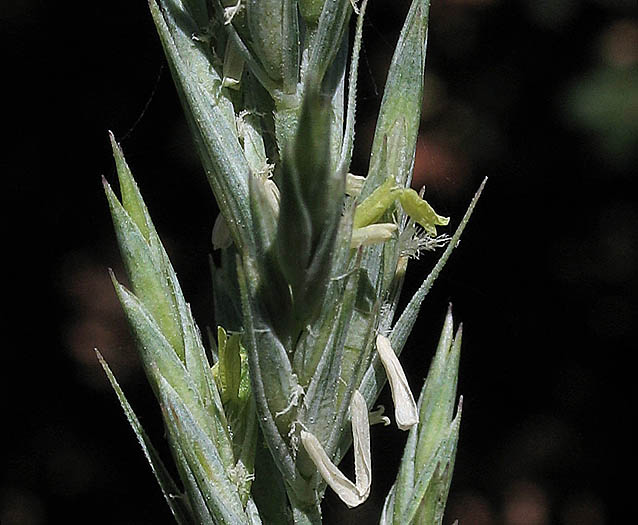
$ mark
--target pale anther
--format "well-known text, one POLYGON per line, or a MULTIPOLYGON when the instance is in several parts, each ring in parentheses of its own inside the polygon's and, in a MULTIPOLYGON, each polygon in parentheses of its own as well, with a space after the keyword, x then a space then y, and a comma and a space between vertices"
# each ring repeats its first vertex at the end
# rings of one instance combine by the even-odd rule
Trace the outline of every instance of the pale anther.
POLYGON ((368 411, 365 400, 359 391, 355 389, 350 407, 352 426, 355 466, 355 483, 349 480, 330 459, 315 435, 304 430, 301 431, 301 440, 305 449, 325 481, 344 502, 350 508, 358 506, 366 500, 370 494, 371 478, 371 465, 370 442, 368 411))
POLYGON ((361 246, 365 246, 385 242, 392 238, 397 229, 397 225, 392 223, 379 223, 353 229, 351 241, 351 248, 355 249, 361 246))
POLYGON ((395 405, 395 417, 398 427, 402 430, 408 430, 419 421, 417 406, 408 384, 406 376, 397 356, 391 346, 389 339, 379 333, 376 340, 378 353, 387 375, 390 384, 393 401, 395 405))

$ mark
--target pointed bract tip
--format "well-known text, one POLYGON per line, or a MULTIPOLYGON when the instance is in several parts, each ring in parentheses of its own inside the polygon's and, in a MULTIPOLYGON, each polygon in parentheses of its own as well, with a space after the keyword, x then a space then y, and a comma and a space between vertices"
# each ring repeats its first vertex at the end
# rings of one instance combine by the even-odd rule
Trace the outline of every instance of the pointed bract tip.
POLYGON ((488 177, 486 176, 482 181, 478 189, 475 194, 475 198, 478 198, 481 194, 486 185, 487 181, 488 181, 488 177))
POLYGON ((112 268, 108 268, 108 273, 113 285, 115 288, 117 293, 119 294, 119 290, 121 286, 121 285, 117 279, 113 269, 112 268))
POLYGON ((117 142, 115 137, 113 133, 109 130, 108 135, 109 133, 109 138, 113 154, 116 158, 122 156, 122 152, 120 144, 117 142))
POLYGON ((112 187, 108 181, 105 176, 102 175, 102 183, 107 199, 112 211, 117 205, 121 205, 121 204, 112 187))

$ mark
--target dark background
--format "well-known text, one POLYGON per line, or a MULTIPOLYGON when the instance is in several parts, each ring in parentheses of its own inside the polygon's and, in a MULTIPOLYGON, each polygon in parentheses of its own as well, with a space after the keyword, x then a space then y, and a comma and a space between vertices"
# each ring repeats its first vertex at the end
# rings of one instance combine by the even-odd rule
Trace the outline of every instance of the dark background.
MULTIPOLYGON (((449 300, 465 328, 460 383, 464 406, 461 440, 446 522, 458 517, 463 524, 613 524, 634 513, 633 501, 623 498, 634 408, 631 356, 635 350, 637 221, 635 172, 638 147, 638 21, 633 0, 440 0, 432 4, 424 110, 415 174, 436 209, 458 221, 483 176, 491 178, 462 242, 427 301, 404 358, 412 387, 418 390, 426 372, 449 300)), ((93 348, 102 350, 150 434, 161 443, 162 429, 107 276, 108 266, 123 276, 99 176, 115 179, 106 131, 111 128, 122 145, 201 327, 213 324, 207 268, 210 233, 217 210, 196 158, 145 2, 126 0, 103 2, 46 2, 42 0, 2 0, 0 7, 4 137, 0 165, 3 181, 5 292, 2 425, 7 442, 0 467, 0 523, 34 525, 80 521, 101 524, 171 523, 169 513, 147 465, 95 358, 93 348)), ((353 172, 363 174, 387 67, 409 2, 370 1, 360 73, 359 126, 353 172)), ((405 436, 394 427, 373 428, 374 485, 371 500, 350 514, 333 495, 325 500, 326 523, 374 523, 397 468, 405 436)), ((405 293, 413 291, 435 261, 428 254, 412 264, 405 293)))

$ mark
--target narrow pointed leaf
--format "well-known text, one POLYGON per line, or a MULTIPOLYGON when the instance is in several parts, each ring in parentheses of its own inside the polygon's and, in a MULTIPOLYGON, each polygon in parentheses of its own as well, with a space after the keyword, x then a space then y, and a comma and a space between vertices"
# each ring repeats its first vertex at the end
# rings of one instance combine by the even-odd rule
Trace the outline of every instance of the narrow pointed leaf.
POLYGON ((340 223, 337 238, 341 240, 338 245, 333 264, 333 272, 321 313, 313 323, 305 330, 296 346, 293 358, 293 367, 297 374, 302 385, 307 385, 317 369, 318 363, 329 344, 330 336, 339 316, 341 304, 348 301, 346 288, 359 263, 350 260, 351 251, 350 244, 347 240, 351 235, 352 215, 349 211, 344 214, 340 223))
POLYGON ((307 69, 311 74, 308 78, 309 82, 321 84, 325 74, 341 46, 342 42, 352 11, 350 0, 325 0, 318 24, 318 28, 312 40, 310 62, 307 69))
POLYGON ((410 431, 405 445, 401 463, 397 477, 391 491, 392 497, 392 507, 391 516, 400 515, 402 509, 406 509, 414 488, 415 478, 419 473, 415 461, 416 449, 418 442, 418 432, 415 426, 410 431))
POLYGON ((450 241, 430 273, 419 288, 410 301, 395 324, 390 339, 395 352, 400 353, 415 322, 421 305, 425 297, 429 292, 433 284, 444 267, 448 260, 454 249, 459 243, 462 234, 468 223, 487 181, 487 177, 480 185, 450 241))
POLYGON ((198 489, 204 497, 207 508, 215 520, 230 525, 247 525, 248 521, 245 515, 236 487, 231 483, 226 474, 226 470, 217 454, 215 445, 204 432, 191 412, 174 389, 162 378, 159 385, 164 416, 172 443, 179 443, 184 458, 196 481, 198 489))
POLYGON ((201 425, 210 433, 211 439, 219 440, 224 438, 224 434, 216 434, 217 425, 211 415, 205 409, 201 398, 183 362, 178 358, 154 321, 139 300, 121 285, 114 280, 114 285, 130 326, 137 341, 140 354, 143 363, 150 383, 158 397, 160 380, 165 380, 177 391, 201 425))
POLYGON ((149 311, 151 315, 161 328, 162 333, 170 343, 173 350, 180 358, 184 359, 184 350, 181 330, 174 313, 175 306, 172 300, 168 283, 158 258, 158 253, 153 251, 135 222, 119 202, 108 184, 104 180, 104 185, 110 208, 121 254, 134 292, 149 311))
POLYGON ((294 142, 284 155, 282 167, 281 199, 277 233, 277 257, 281 268, 291 288, 294 306, 299 324, 303 326, 317 314, 326 291, 333 258, 337 231, 339 227, 344 196, 345 173, 334 173, 329 153, 330 119, 330 109, 325 98, 313 89, 306 92, 303 106, 294 142))
MULTIPOLYGON (((220 454, 225 464, 231 464, 233 460, 232 449, 228 432, 228 424, 219 392, 215 386, 211 366, 206 356, 201 337, 193 318, 189 305, 185 301, 179 288, 173 292, 178 304, 180 318, 184 335, 185 349, 185 362, 187 370, 194 383, 203 403, 204 408, 209 414, 214 423, 211 429, 217 436, 215 440, 220 454)), ((173 275, 172 282, 177 283, 177 278, 173 275)))
POLYGON ((174 442, 171 447, 175 463, 185 488, 185 494, 190 504, 192 518, 195 523, 203 525, 217 525, 207 504, 206 499, 200 488, 193 472, 188 463, 182 447, 179 442, 174 442))
POLYGON ((249 29, 254 51, 259 57, 264 68, 272 79, 278 81, 282 79, 283 48, 280 44, 283 37, 283 7, 284 3, 280 0, 247 0, 245 4, 247 24, 249 29))
POLYGON ((115 161, 122 198, 122 205, 139 229, 143 237, 150 243, 152 234, 155 233, 151 223, 147 208, 143 201, 137 185, 134 180, 130 169, 125 159, 121 148, 115 139, 113 134, 109 131, 109 136, 115 161))
MULTIPOLYGON (((346 93, 346 71, 348 64, 348 41, 347 37, 342 40, 342 44, 339 48, 334 60, 328 69, 321 87, 321 92, 329 98, 331 111, 329 112, 330 122, 330 169, 336 171, 339 159, 343 145, 345 108, 344 105, 346 93)), ((337 171, 340 175, 344 172, 337 171)))
POLYGON ((155 477, 170 509, 179 525, 195 525, 190 516, 190 510, 184 503, 181 492, 172 478, 144 430, 123 392, 110 368, 100 353, 96 350, 97 357, 107 376, 117 396, 128 421, 132 428, 155 477))
MULTIPOLYGON (((274 458, 283 478, 290 483, 297 476, 293 458, 288 446, 278 427, 271 409, 271 403, 285 404, 286 396, 280 392, 276 394, 276 400, 270 392, 282 383, 277 379, 273 385, 267 385, 262 374, 262 368, 256 330, 255 317, 252 306, 252 295, 246 275, 245 264, 237 266, 238 276, 242 305, 244 325, 244 337, 249 359, 251 385, 256 404, 256 408, 264 438, 274 458)), ((280 375, 285 385, 286 381, 286 365, 280 375)), ((265 356, 268 365, 274 365, 273 357, 265 356)), ((283 359, 283 355, 279 353, 276 355, 283 359)), ((277 373, 273 370, 272 372, 276 378, 277 373)), ((265 334, 272 337, 270 333, 265 334)), ((291 376, 288 382, 292 380, 291 376)))
POLYGON ((453 321, 451 307, 446 317, 438 346, 419 399, 420 422, 411 430, 407 441, 396 482, 393 487, 393 521, 394 525, 427 523, 440 524, 443 510, 449 489, 458 439, 462 402, 462 398, 455 418, 453 413, 455 403, 461 340, 461 327, 452 339, 453 321))
POLYGON ((384 504, 382 511, 380 520, 379 525, 393 525, 394 501, 394 495, 395 491, 393 486, 385 499, 384 504))
POLYGON ((270 77, 274 80, 283 82, 286 92, 294 92, 297 83, 298 69, 298 50, 299 36, 297 22, 296 2, 289 0, 247 0, 246 5, 247 21, 254 50, 270 77))
MULTIPOLYGON (((305 392, 304 413, 304 419, 315 423, 310 426, 314 434, 325 443, 334 431, 335 425, 340 426, 339 418, 340 414, 339 407, 347 406, 351 404, 350 400, 339 397, 344 347, 349 326, 352 319, 356 298, 356 291, 358 280, 358 272, 353 272, 347 282, 342 298, 341 304, 334 311, 339 314, 334 318, 329 330, 322 328, 332 334, 325 346, 317 349, 322 353, 317 365, 311 364, 314 369, 311 380, 305 392)), ((305 370, 304 374, 308 374, 311 370, 305 370)), ((328 453, 332 453, 333 449, 328 449, 328 453)))
POLYGON ((362 41, 363 26, 363 22, 368 0, 363 0, 361 4, 357 20, 356 29, 349 70, 348 94, 347 103, 346 124, 339 164, 339 171, 343 172, 347 172, 350 166, 354 145, 354 129, 356 110, 356 98, 359 58, 362 41))
POLYGON ((227 464, 232 463, 232 453, 226 433, 226 421, 217 390, 214 386, 210 368, 201 340, 201 336, 195 324, 189 307, 184 298, 176 275, 161 243, 140 193, 119 147, 111 135, 122 195, 122 206, 108 185, 105 186, 119 242, 133 287, 144 306, 174 350, 186 366, 188 373, 195 383, 205 408, 210 414, 214 430, 221 439, 217 440, 227 464))
MULTIPOLYGON (((413 162, 420 119, 423 93, 423 84, 427 37, 430 0, 413 0, 396 46, 386 82, 371 153, 371 164, 375 164, 375 157, 380 156, 385 136, 390 136, 395 125, 403 119, 405 138, 405 153, 404 160, 396 176, 397 183, 404 187, 411 177, 411 167, 413 162)), ((369 195, 381 182, 386 174, 382 170, 370 174, 363 191, 364 196, 369 195)))
POLYGON ((449 491, 458 441, 462 404, 462 399, 459 403, 457 415, 450 425, 435 454, 421 471, 415 485, 413 494, 408 507, 404 513, 395 523, 400 524, 408 523, 416 525, 422 523, 431 523, 435 525, 440 525, 443 517, 443 512, 449 491), (417 519, 417 512, 421 517, 417 519))
MULTIPOLYGON (((212 189, 229 226, 234 241, 238 247, 252 246, 251 231, 251 219, 248 198, 248 179, 249 169, 235 131, 227 119, 225 112, 212 94, 205 90, 199 78, 195 78, 189 65, 192 61, 201 57, 203 52, 199 43, 192 40, 191 34, 186 35, 179 27, 169 10, 162 12, 154 1, 150 0, 150 8, 190 124, 212 189), (182 40, 182 50, 178 46, 178 40, 182 40)), ((222 79, 211 78, 209 86, 222 79)))

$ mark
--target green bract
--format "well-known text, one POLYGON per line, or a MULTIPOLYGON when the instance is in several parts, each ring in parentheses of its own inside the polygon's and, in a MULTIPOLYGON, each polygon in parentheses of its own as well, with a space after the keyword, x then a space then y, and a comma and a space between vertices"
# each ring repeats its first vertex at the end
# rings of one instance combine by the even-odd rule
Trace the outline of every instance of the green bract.
POLYGON ((320 524, 321 501, 328 485, 350 507, 364 503, 371 489, 370 423, 389 421, 378 411, 367 417, 388 377, 391 383, 397 426, 410 432, 399 474, 385 503, 381 524, 440 523, 448 493, 459 430, 460 412, 454 413, 461 331, 452 339, 452 314, 448 313, 440 343, 419 402, 415 401, 398 357, 417 318, 420 305, 459 240, 483 186, 452 236, 437 236, 437 227, 449 224, 410 186, 420 116, 429 10, 428 0, 413 0, 391 63, 376 129, 367 178, 348 173, 353 150, 357 73, 366 4, 339 0, 150 0, 149 5, 192 133, 220 212, 212 233, 216 264, 211 262, 217 331, 207 352, 174 272, 120 148, 112 137, 121 197, 104 184, 131 290, 112 280, 138 345, 148 380, 160 405, 179 481, 172 479, 104 361, 100 358, 178 524, 320 524), (409 256, 447 244, 446 249, 404 311, 394 319, 409 256), (354 441, 355 481, 351 481, 337 466, 354 441), (354 46, 348 50, 350 17, 356 16, 354 46))

